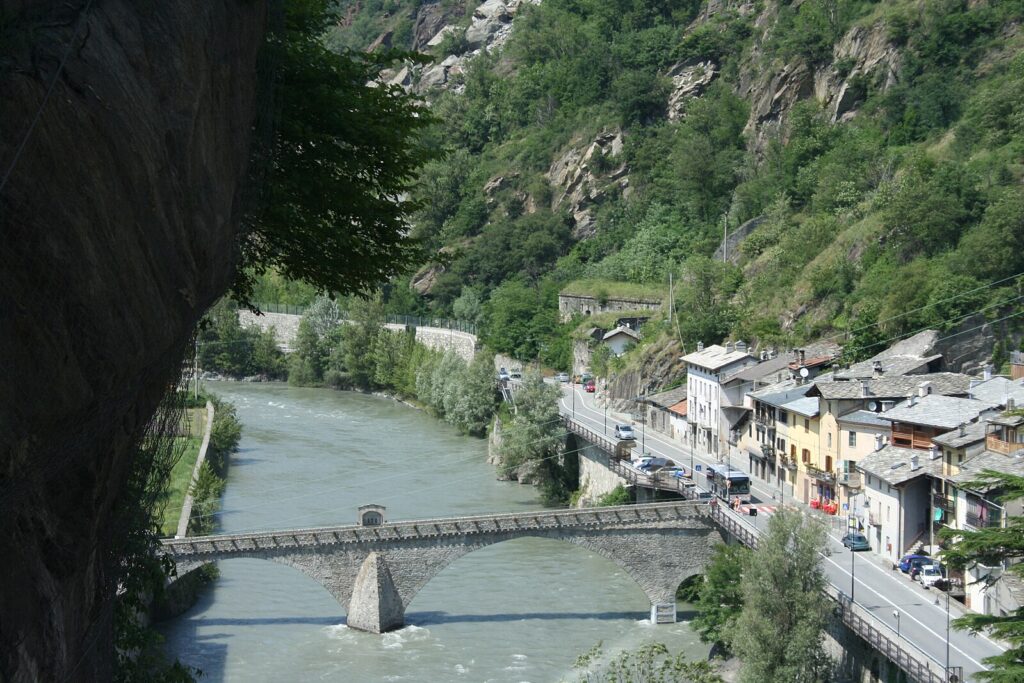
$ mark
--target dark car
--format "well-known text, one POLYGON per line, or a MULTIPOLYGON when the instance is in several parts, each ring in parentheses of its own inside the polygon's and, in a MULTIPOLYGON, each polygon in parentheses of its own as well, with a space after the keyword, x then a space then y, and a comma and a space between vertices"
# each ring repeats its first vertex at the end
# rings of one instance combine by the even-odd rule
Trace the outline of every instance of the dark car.
POLYGON ((909 573, 914 570, 919 570, 922 565, 927 564, 932 564, 935 560, 927 555, 919 554, 907 554, 899 561, 899 569, 905 573, 909 573))
POLYGON ((842 543, 844 546, 849 548, 853 551, 865 551, 870 550, 870 544, 867 538, 864 534, 856 532, 851 532, 842 537, 842 543))

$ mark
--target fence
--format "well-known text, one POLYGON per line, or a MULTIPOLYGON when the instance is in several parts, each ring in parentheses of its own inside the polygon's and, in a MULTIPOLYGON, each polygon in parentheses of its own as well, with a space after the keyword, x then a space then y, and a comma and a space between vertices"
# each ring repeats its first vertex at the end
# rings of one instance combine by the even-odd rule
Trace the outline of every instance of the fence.
MULTIPOLYGON (((478 334, 476 324, 463 321, 445 318, 409 315, 385 315, 386 324, 394 324, 412 327, 429 327, 454 330, 474 335, 478 334)), ((305 306, 265 302, 254 304, 261 311, 265 313, 276 313, 292 315, 303 315, 309 307, 305 306)), ((347 319, 347 313, 342 311, 341 315, 343 319, 347 319)))

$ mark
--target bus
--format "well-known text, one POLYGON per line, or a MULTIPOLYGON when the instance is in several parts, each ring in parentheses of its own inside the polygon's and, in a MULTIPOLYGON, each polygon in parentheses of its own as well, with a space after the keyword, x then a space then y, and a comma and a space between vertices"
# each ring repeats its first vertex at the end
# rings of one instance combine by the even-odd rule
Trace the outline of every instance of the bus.
POLYGON ((712 464, 707 466, 707 480, 708 488, 713 495, 729 503, 735 500, 741 503, 750 503, 750 480, 747 474, 741 471, 733 469, 724 464, 712 464))

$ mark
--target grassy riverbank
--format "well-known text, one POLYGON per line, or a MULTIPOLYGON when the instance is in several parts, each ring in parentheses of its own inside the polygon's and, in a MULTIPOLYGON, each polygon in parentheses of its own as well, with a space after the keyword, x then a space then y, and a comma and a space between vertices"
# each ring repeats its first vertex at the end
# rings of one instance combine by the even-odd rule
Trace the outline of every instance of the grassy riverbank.
POLYGON ((168 486, 167 500, 163 510, 161 529, 163 536, 173 536, 176 531, 182 508, 197 457, 201 446, 202 439, 201 434, 197 436, 179 437, 184 442, 184 451, 179 459, 172 469, 168 486))

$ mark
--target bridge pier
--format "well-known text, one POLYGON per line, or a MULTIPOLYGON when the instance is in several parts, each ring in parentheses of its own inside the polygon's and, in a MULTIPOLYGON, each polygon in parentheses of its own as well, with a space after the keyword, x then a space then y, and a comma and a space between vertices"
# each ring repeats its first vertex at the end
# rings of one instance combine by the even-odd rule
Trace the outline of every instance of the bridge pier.
POLYGON ((357 575, 347 613, 346 623, 348 627, 378 634, 404 626, 404 608, 402 600, 397 590, 385 559, 376 552, 371 552, 363 563, 357 575))
POLYGON ((677 613, 675 600, 670 602, 652 602, 651 609, 651 622, 654 624, 674 624, 677 620, 677 613))

